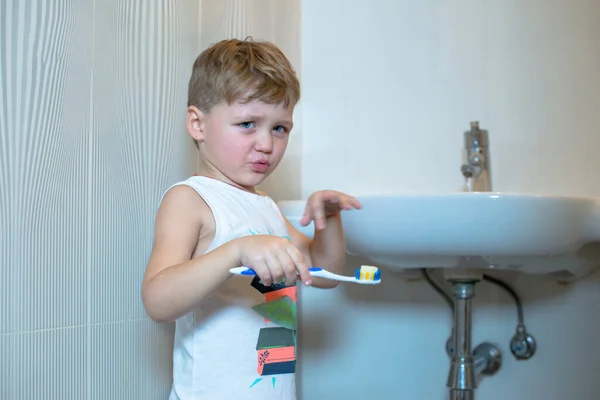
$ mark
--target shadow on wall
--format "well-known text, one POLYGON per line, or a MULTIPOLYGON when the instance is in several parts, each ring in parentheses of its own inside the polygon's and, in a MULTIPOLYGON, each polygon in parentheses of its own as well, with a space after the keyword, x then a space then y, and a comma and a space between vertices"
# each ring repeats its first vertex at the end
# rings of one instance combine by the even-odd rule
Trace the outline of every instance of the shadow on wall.
MULTIPOLYGON (((406 392, 420 386, 423 392, 439 390, 443 393, 449 359, 444 348, 451 332, 452 312, 440 295, 423 279, 407 281, 395 276, 388 270, 383 270, 381 284, 376 286, 341 283, 336 289, 328 290, 300 287, 299 302, 298 361, 297 376, 299 399, 321 396, 355 395, 359 398, 365 398, 361 384, 350 379, 368 372, 376 374, 381 382, 389 382, 380 386, 382 393, 395 393, 395 383, 408 371, 413 377, 406 392), (435 387, 427 388, 433 381, 435 387)), ((497 344, 505 356, 505 371, 525 371, 529 374, 535 373, 533 366, 546 363, 548 358, 564 340, 564 330, 581 323, 597 313, 600 306, 593 303, 600 277, 600 272, 572 284, 560 284, 543 277, 530 276, 510 271, 493 271, 488 274, 506 282, 517 292, 523 304, 525 321, 528 330, 538 341, 538 354, 526 364, 515 360, 510 352, 509 344, 517 325, 517 312, 513 299, 501 289, 487 282, 481 282, 476 287, 476 296, 473 302, 473 346, 485 340, 497 344), (565 309, 577 309, 577 313, 565 314, 565 309)), ((588 330, 578 334, 578 340, 584 341, 598 333, 597 323, 588 330)), ((439 271, 435 271, 434 278, 449 293, 450 285, 443 280, 439 271)), ((348 257, 348 265, 354 268, 364 264, 364 260, 348 257)))
MULTIPOLYGON (((423 278, 407 280, 402 277, 401 272, 397 272, 387 269, 382 269, 382 281, 379 287, 373 288, 362 285, 339 285, 339 290, 341 290, 348 301, 358 303, 388 303, 412 306, 425 306, 433 304, 439 304, 442 299, 433 290, 423 278), (436 294, 432 298, 431 293, 436 294)), ((508 284, 516 290, 522 301, 532 302, 543 301, 547 298, 556 298, 564 296, 580 282, 587 281, 590 277, 571 283, 560 283, 555 281, 550 277, 542 275, 530 275, 514 271, 488 270, 485 274, 501 280, 508 284)), ((509 306, 514 305, 513 299, 507 295, 497 296, 498 292, 496 286, 484 281, 476 284, 476 301, 478 306, 498 305, 503 306, 509 306)), ((451 284, 445 280, 441 269, 428 270, 435 281, 439 285, 449 294, 451 293, 451 284)), ((362 265, 371 263, 367 260, 356 257, 348 257, 349 265, 349 271, 353 271, 362 265)))
MULTIPOLYGON (((392 271, 383 269, 381 284, 376 286, 341 283, 335 290, 325 290, 301 287, 301 301, 299 305, 300 327, 299 343, 302 347, 302 352, 312 353, 325 351, 332 346, 339 346, 340 333, 351 329, 361 321, 371 321, 361 328, 366 337, 377 337, 382 328, 381 324, 392 325, 402 320, 417 324, 419 320, 439 320, 440 327, 449 335, 451 325, 452 313, 450 308, 439 294, 422 278, 411 280, 404 280, 392 271)), ((544 276, 534 276, 512 271, 491 271, 485 273, 509 284, 519 296, 523 304, 526 324, 531 314, 532 309, 541 307, 552 309, 553 305, 564 304, 576 285, 593 285, 600 280, 600 273, 596 273, 586 279, 567 284, 555 282, 544 276)), ((486 319, 491 318, 499 310, 507 316, 510 322, 504 323, 509 331, 515 328, 517 321, 516 307, 512 297, 502 289, 486 281, 477 284, 473 308, 474 316, 480 314, 486 319)), ((446 293, 451 294, 451 285, 444 280, 440 270, 430 271, 435 282, 443 288, 446 293)), ((369 263, 358 258, 348 257, 349 271, 369 263)))

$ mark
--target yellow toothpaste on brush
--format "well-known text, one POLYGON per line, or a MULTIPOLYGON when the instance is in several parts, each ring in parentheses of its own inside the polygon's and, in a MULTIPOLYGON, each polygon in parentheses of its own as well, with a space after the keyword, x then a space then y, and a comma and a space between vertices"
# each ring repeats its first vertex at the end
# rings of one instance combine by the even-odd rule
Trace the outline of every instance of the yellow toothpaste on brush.
POLYGON ((367 280, 371 281, 380 280, 380 273, 378 268, 373 266, 364 265, 359 269, 357 269, 357 274, 356 279, 361 280, 367 280))

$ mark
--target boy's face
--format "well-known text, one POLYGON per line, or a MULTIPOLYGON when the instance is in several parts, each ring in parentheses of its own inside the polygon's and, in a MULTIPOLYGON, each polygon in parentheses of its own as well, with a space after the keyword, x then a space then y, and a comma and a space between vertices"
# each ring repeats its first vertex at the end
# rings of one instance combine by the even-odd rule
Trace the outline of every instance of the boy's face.
POLYGON ((253 101, 248 103, 236 102, 230 105, 223 103, 214 106, 207 115, 192 106, 188 111, 187 124, 190 135, 198 141, 202 152, 202 173, 227 182, 251 191, 267 177, 277 166, 283 157, 293 125, 293 106, 284 108, 282 104, 269 104, 259 101, 253 101))

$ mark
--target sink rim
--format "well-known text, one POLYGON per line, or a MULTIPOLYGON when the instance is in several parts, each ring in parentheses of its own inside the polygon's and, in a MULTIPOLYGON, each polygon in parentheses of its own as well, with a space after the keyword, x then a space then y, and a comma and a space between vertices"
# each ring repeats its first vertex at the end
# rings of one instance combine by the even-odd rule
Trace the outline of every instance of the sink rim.
MULTIPOLYGON (((379 246, 367 243, 363 245, 358 243, 355 234, 350 234, 346 229, 356 225, 354 221, 361 220, 362 210, 354 210, 343 212, 344 227, 346 238, 346 251, 350 255, 366 258, 383 267, 398 270, 407 270, 420 267, 416 265, 424 264, 430 267, 447 268, 463 257, 471 258, 485 256, 485 259, 493 259, 498 269, 512 269, 509 264, 519 265, 516 269, 528 274, 539 275, 554 274, 563 271, 568 271, 572 278, 560 278, 565 281, 583 277, 600 267, 598 251, 594 250, 593 260, 584 256, 580 257, 577 249, 585 243, 600 243, 600 198, 594 197, 502 192, 442 192, 438 193, 402 193, 366 194, 354 196, 360 201, 364 200, 364 212, 377 214, 378 205, 387 206, 398 200, 399 210, 404 203, 409 211, 421 206, 426 210, 440 210, 439 206, 446 205, 451 209, 455 206, 464 213, 470 208, 482 206, 481 212, 487 213, 490 208, 504 210, 515 207, 517 218, 519 214, 534 209, 534 216, 558 210, 564 207, 565 213, 548 214, 568 223, 561 225, 553 224, 564 229, 547 231, 540 228, 540 232, 559 232, 556 238, 539 236, 538 240, 532 240, 531 246, 520 242, 524 247, 510 243, 517 239, 508 242, 488 241, 488 250, 477 252, 458 249, 468 241, 456 238, 447 244, 439 239, 439 235, 432 233, 434 244, 419 244, 412 247, 412 251, 400 248, 415 245, 409 240, 399 247, 400 253, 396 255, 383 253, 369 254, 368 248, 375 249, 379 246), (546 263, 554 261, 561 262, 554 267, 546 263), (501 247, 500 251, 495 250, 492 242, 501 247), (452 246, 452 251, 447 251, 446 246, 452 246), (370 200, 376 207, 369 207, 370 200), (574 220, 570 219, 572 215, 579 217, 574 220), (513 263, 511 259, 521 259, 513 263), (432 252, 431 248, 441 250, 432 252), (541 209, 536 208, 538 201, 541 209)), ((306 200, 289 200, 277 202, 282 212, 292 224, 310 237, 313 233, 313 226, 299 227, 298 222, 304 211, 306 200)), ((444 217, 441 221, 456 221, 446 212, 448 219, 444 217)), ((360 228, 363 233, 369 230, 360 228)), ((552 218, 546 222, 552 223, 552 218)), ((408 233, 404 229, 402 234, 408 233)))
MULTIPOLYGON (((584 201, 591 201, 600 205, 600 197, 573 195, 561 195, 537 193, 523 193, 511 192, 492 191, 488 192, 434 192, 412 193, 408 192, 404 193, 372 193, 352 195, 360 201, 361 198, 366 199, 379 198, 383 199, 398 198, 402 198, 406 199, 413 198, 458 198, 462 197, 469 198, 488 198, 492 199, 511 198, 534 199, 557 200, 584 201)), ((295 204, 306 203, 307 199, 301 199, 293 200, 283 200, 276 202, 280 206, 285 206, 295 204)))

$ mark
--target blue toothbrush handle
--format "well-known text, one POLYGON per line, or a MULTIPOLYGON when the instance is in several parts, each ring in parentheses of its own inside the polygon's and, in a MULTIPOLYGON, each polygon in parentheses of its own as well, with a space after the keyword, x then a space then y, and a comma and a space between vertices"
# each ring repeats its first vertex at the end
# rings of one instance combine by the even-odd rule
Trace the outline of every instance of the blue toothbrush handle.
POLYGON ((257 273, 253 270, 247 267, 245 267, 241 266, 243 267, 238 267, 230 269, 230 273, 238 275, 255 276, 256 274, 257 273))
MULTIPOLYGON (((332 273, 319 267, 309 267, 309 274, 314 277, 318 277, 343 282, 352 282, 360 284, 366 284, 371 285, 380 283, 381 280, 379 271, 375 274, 374 279, 361 279, 360 270, 357 270, 356 277, 344 276, 332 273)), ((243 266, 230 269, 230 272, 233 274, 245 276, 256 276, 256 272, 250 268, 243 266)))

